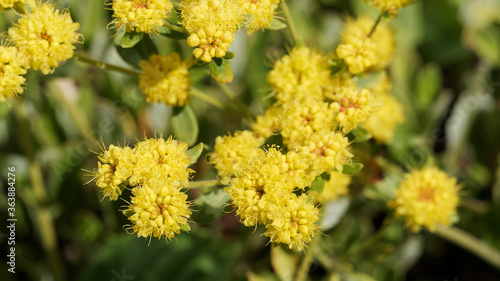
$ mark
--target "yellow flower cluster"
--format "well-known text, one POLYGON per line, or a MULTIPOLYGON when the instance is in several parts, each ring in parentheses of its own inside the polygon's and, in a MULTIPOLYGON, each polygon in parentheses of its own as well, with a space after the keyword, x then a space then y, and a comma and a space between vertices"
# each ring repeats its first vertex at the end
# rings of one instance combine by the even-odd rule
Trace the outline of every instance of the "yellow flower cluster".
POLYGON ((255 31, 270 27, 273 20, 275 14, 275 10, 278 6, 280 0, 244 0, 243 3, 244 15, 251 15, 251 21, 246 25, 249 35, 255 31))
POLYGON ((6 98, 10 98, 22 93, 23 89, 22 85, 24 84, 25 80, 23 76, 27 71, 19 65, 20 58, 18 57, 18 53, 17 48, 13 47, 0 46, 0 102, 5 102, 6 98))
POLYGON ((0 12, 1 12, 5 9, 9 8, 13 8, 16 3, 23 4, 27 1, 25 0, 0 0, 0 12))
POLYGON ((113 0, 112 2, 113 18, 115 18, 110 25, 120 28, 125 26, 127 32, 135 31, 136 32, 151 33, 158 30, 156 28, 163 26, 164 19, 170 17, 170 12, 173 7, 169 0, 113 0))
MULTIPOLYGON (((332 75, 327 56, 306 47, 298 47, 291 50, 290 54, 275 63, 275 68, 268 74, 268 80, 276 96, 277 101, 251 124, 252 131, 237 132, 234 137, 217 137, 215 151, 210 158, 220 176, 227 183, 231 177, 229 186, 225 189, 231 196, 238 215, 246 226, 265 224, 267 229, 265 236, 270 237, 272 242, 284 243, 300 251, 317 231, 318 210, 314 205, 316 193, 307 193, 303 189, 310 186, 315 177, 323 173, 341 173, 345 164, 349 164, 353 156, 349 150, 350 143, 345 135, 360 122, 364 122, 368 116, 376 109, 376 102, 367 90, 357 90, 355 83, 346 72, 332 75), (285 153, 273 146, 264 154, 260 147, 268 137, 279 133, 282 137, 285 153)), ((337 192, 328 190, 329 194, 344 194, 348 183, 337 192)), ((344 182, 343 175, 332 176, 344 182)))
POLYGON ((456 210, 459 200, 458 194, 459 186, 457 186, 456 179, 450 177, 444 172, 434 167, 426 167, 421 170, 416 170, 406 175, 405 179, 395 192, 396 198, 389 202, 389 206, 394 209, 396 216, 405 218, 407 226, 413 231, 417 232, 421 230, 422 226, 433 232, 438 225, 450 226, 452 222, 452 217, 456 214, 456 210))
POLYGON ((231 195, 237 213, 245 226, 252 226, 259 224, 265 224, 267 230, 264 235, 271 238, 271 242, 284 243, 290 247, 301 251, 304 246, 316 233, 318 226, 314 224, 319 218, 319 211, 306 195, 298 196, 292 192, 297 188, 302 189, 311 184, 314 176, 309 170, 307 161, 292 151, 284 155, 275 147, 270 147, 265 154, 244 165, 237 166, 235 170, 236 178, 232 179, 230 186, 224 189, 231 195))
POLYGON ((182 25, 190 34, 187 41, 190 47, 196 47, 193 51, 193 55, 197 58, 205 62, 210 62, 213 57, 224 57, 230 45, 233 41, 236 30, 243 20, 243 10, 241 0, 185 0, 180 3, 182 25))
POLYGON ((405 121, 404 110, 403 106, 396 98, 391 95, 391 90, 392 86, 387 75, 384 71, 382 77, 378 83, 370 87, 371 92, 381 101, 382 105, 376 112, 369 116, 365 122, 361 124, 373 137, 377 142, 389 144, 392 141, 396 127, 405 121))
POLYGON ((390 16, 394 17, 397 16, 399 9, 410 5, 415 1, 411 0, 365 0, 365 2, 370 2, 371 5, 377 8, 381 11, 383 12, 387 12, 390 16))
POLYGON ((256 136, 252 131, 245 130, 245 131, 239 131, 235 132, 234 136, 218 136, 215 141, 214 151, 210 156, 210 163, 214 165, 218 172, 218 176, 223 184, 228 184, 234 175, 235 168, 239 165, 245 165, 250 161, 264 154, 264 150, 260 147, 264 144, 265 138, 256 136))
POLYGON ((366 17, 362 17, 355 20, 351 18, 347 20, 346 25, 341 37, 341 42, 336 49, 336 53, 339 58, 344 60, 347 65, 351 73, 356 74, 375 71, 385 68, 391 61, 394 51, 394 36, 392 31, 386 24, 379 23, 373 33, 370 35, 375 23, 371 18, 366 17))
POLYGON ((105 197, 110 197, 110 200, 117 200, 122 194, 123 189, 127 186, 132 188, 131 204, 127 208, 127 212, 132 223, 130 229, 141 238, 151 236, 160 238, 171 239, 175 234, 179 234, 181 228, 186 228, 187 220, 191 213, 187 199, 187 195, 180 190, 188 185, 190 174, 195 172, 187 167, 192 163, 186 152, 188 148, 187 144, 175 140, 170 137, 167 141, 161 138, 155 139, 147 139, 136 144, 134 148, 110 145, 99 157, 98 169, 93 173, 97 186, 101 188, 105 197))
POLYGON ((50 74, 61 62, 73 57, 74 43, 81 43, 82 36, 76 32, 79 28, 79 24, 72 21, 69 11, 65 9, 62 13, 54 9, 54 5, 48 4, 33 4, 31 12, 21 17, 17 24, 16 24, 8 30, 8 40, 12 42, 18 49, 24 68, 29 69, 39 70, 44 74, 50 74))
POLYGON ((142 72, 139 78, 139 85, 142 91, 146 96, 146 102, 162 102, 167 105, 178 106, 184 106, 189 100, 190 81, 188 68, 193 64, 190 60, 186 60, 182 61, 178 53, 172 53, 167 56, 153 54, 148 61, 141 61, 140 65, 142 72))

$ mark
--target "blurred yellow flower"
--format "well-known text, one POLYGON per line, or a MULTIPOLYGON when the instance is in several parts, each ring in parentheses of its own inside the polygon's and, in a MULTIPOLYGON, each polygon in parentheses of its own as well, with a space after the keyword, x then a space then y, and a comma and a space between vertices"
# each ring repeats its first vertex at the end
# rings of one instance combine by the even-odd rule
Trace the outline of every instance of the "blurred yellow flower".
POLYGON ((173 7, 169 0, 112 0, 113 19, 115 18, 110 24, 110 26, 120 28, 124 25, 127 32, 133 31, 147 33, 157 32, 157 28, 163 26, 164 19, 170 17, 170 12, 173 7))
POLYGON ((25 80, 26 79, 22 76, 26 73, 25 69, 19 66, 20 62, 20 57, 19 59, 17 48, 13 47, 0 46, 0 102, 5 102, 6 98, 10 98, 23 93, 23 89, 22 85, 24 84, 25 80))

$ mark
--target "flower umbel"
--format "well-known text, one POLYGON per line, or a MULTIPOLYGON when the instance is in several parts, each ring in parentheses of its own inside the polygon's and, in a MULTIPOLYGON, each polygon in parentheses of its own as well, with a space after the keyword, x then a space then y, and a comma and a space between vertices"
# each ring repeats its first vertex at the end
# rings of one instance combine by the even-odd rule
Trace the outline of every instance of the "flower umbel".
POLYGON ((459 200, 458 193, 459 187, 456 183, 456 179, 450 177, 442 171, 433 167, 426 167, 421 170, 416 170, 406 175, 405 179, 395 192, 396 198, 389 202, 389 206, 395 210, 396 216, 405 218, 407 226, 414 232, 418 232, 423 227, 427 227, 430 231, 434 231, 438 225, 449 226, 452 224, 452 216, 456 215, 456 210, 459 200))
POLYGON ((69 11, 65 10, 61 13, 50 4, 38 4, 33 7, 31 12, 24 16, 12 27, 8 30, 9 40, 15 44, 19 51, 19 55, 23 58, 23 66, 28 69, 40 70, 43 74, 50 74, 61 62, 73 57, 74 43, 82 43, 83 37, 76 32, 79 28, 79 24, 72 21, 69 11))
POLYGON ((19 60, 17 48, 13 47, 0 46, 0 102, 5 102, 6 98, 10 98, 22 93, 23 89, 22 85, 23 85, 26 79, 22 76, 26 73, 25 69, 19 66, 19 60))
POLYGON ((174 5, 168 0, 113 0, 111 5, 114 12, 112 17, 116 18, 111 22, 111 26, 115 26, 119 28, 125 26, 127 32, 133 31, 138 32, 151 33, 158 30, 156 28, 162 26, 164 19, 170 17, 170 11, 174 5))
POLYGON ((190 81, 188 68, 192 65, 191 61, 187 60, 182 61, 178 53, 172 53, 166 56, 153 54, 148 61, 141 61, 140 65, 142 72, 139 78, 139 85, 146 97, 146 102, 162 102, 167 105, 176 106, 184 106, 189 100, 189 95, 190 81))

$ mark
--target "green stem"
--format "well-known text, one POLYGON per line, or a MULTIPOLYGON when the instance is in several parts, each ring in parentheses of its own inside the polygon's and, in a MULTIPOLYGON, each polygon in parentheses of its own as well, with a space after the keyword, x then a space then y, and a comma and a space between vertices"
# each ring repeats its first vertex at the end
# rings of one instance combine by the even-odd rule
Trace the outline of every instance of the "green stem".
POLYGON ((380 22, 383 15, 383 12, 381 12, 377 18, 369 34, 368 33, 368 37, 372 37, 370 36, 375 32, 376 28, 380 22))
POLYGON ((36 202, 33 206, 29 206, 33 211, 36 216, 40 232, 41 240, 43 248, 48 258, 48 263, 52 269, 55 281, 60 281, 65 280, 65 276, 63 264, 59 252, 57 242, 55 229, 52 216, 49 207, 46 190, 40 165, 35 161, 35 146, 30 135, 29 128, 29 124, 25 107, 24 102, 19 102, 14 105, 15 113, 19 123, 19 132, 21 136, 21 144, 29 161, 29 170, 32 189, 28 189, 34 196, 36 202))
POLYGON ((224 93, 230 100, 230 101, 235 103, 238 108, 243 112, 244 112, 247 117, 248 118, 253 121, 254 117, 247 106, 246 106, 226 84, 219 82, 217 82, 219 86, 220 86, 224 93))
POLYGON ((179 26, 165 21, 163 26, 171 30, 181 33, 189 33, 181 26, 179 26))
POLYGON ((77 59, 80 61, 97 66, 99 68, 109 70, 116 71, 129 75, 138 77, 141 73, 135 70, 125 68, 107 63, 89 58, 75 53, 73 57, 77 59))
POLYGON ((439 225, 434 233, 458 245, 476 255, 492 265, 498 269, 500 269, 500 252, 487 244, 483 241, 471 235, 464 231, 454 227, 447 228, 439 225))
POLYGON ((221 102, 215 98, 206 94, 197 88, 191 87, 190 94, 195 97, 196 97, 221 109, 225 109, 225 105, 221 102))
POLYGON ((52 90, 53 96, 57 101, 68 113, 70 117, 75 124, 77 128, 81 135, 85 140, 90 149, 94 150, 99 148, 98 144, 98 140, 95 135, 91 125, 88 121, 86 117, 80 108, 69 102, 63 95, 61 90, 54 84, 52 84, 52 90))
POLYGON ((221 183, 217 180, 206 180, 202 181, 198 181, 190 182, 188 186, 188 188, 199 188, 215 186, 219 185, 221 183))
POLYGON ((289 10, 288 6, 284 0, 281 4, 282 11, 283 11, 292 35, 295 45, 302 45, 303 43, 302 39, 303 38, 299 37, 289 10))
POLYGON ((309 270, 313 260, 316 248, 318 246, 320 238, 320 233, 316 233, 311 242, 309 245, 309 248, 305 256, 300 265, 296 276, 295 281, 305 281, 307 278, 309 270))

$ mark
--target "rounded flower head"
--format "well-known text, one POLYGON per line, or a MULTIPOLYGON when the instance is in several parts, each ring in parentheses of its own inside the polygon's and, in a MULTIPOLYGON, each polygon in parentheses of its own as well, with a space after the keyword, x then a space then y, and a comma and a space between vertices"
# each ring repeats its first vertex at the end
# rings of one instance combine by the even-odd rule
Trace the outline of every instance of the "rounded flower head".
POLYGON ((309 195, 314 196, 315 202, 324 203, 330 201, 335 201, 341 196, 348 194, 348 187, 351 182, 351 176, 343 174, 335 171, 330 172, 330 177, 329 181, 325 183, 322 193, 320 194, 313 190, 309 190, 309 195))
POLYGON ((251 125, 252 130, 257 136, 261 136, 267 139, 273 135, 276 131, 280 129, 280 124, 283 108, 276 103, 274 103, 271 107, 266 110, 263 115, 257 116, 255 121, 251 125))
POLYGON ((255 31, 270 27, 275 15, 275 10, 278 6, 280 0, 244 0, 243 2, 244 14, 252 16, 251 21, 246 25, 249 35, 255 31))
POLYGON ((234 175, 235 168, 239 165, 247 165, 248 162, 253 160, 260 156, 265 154, 263 149, 260 148, 264 143, 264 138, 256 136, 253 132, 246 130, 244 131, 238 131, 232 136, 220 136, 216 138, 216 142, 214 147, 214 151, 210 156, 210 163, 214 164, 222 183, 227 184, 234 175))
POLYGON ((223 58, 228 50, 230 44, 234 39, 234 35, 237 28, 243 21, 243 9, 241 5, 241 0, 185 0, 180 3, 181 13, 182 25, 191 35, 187 38, 188 45, 192 47, 197 47, 193 52, 194 56, 205 62, 210 62, 213 57, 223 58))
POLYGON ((381 11, 383 12, 387 12, 390 16, 394 17, 397 16, 399 9, 411 5, 413 2, 413 0, 365 0, 365 2, 370 2, 371 5, 377 8, 381 11))
POLYGON ((127 32, 133 31, 137 32, 150 33, 156 31, 158 26, 163 26, 164 19, 170 17, 170 11, 174 5, 167 0, 113 0, 111 5, 114 12, 113 15, 114 20, 110 24, 119 28, 125 26, 127 32))
POLYGON ((291 192, 286 198, 287 200, 281 199, 277 200, 276 210, 270 214, 270 221, 266 226, 265 236, 270 237, 270 241, 274 243, 283 243, 288 245, 290 249, 302 250, 306 243, 310 242, 312 237, 317 233, 318 225, 314 223, 319 220, 319 210, 313 204, 306 195, 297 196, 291 192))
POLYGON ((348 66, 349 72, 356 74, 368 71, 375 71, 383 68, 387 66, 392 58, 394 51, 394 37, 392 31, 383 23, 378 24, 374 32, 370 35, 374 22, 371 18, 363 17, 358 19, 348 19, 344 30, 341 37, 341 42, 336 49, 336 53, 339 58, 343 59, 348 66))
POLYGON ((302 102, 298 101, 289 102, 284 105, 283 115, 281 123, 281 134, 283 137, 283 143, 290 148, 296 148, 301 146, 316 132, 330 128, 330 129, 334 129, 335 121, 334 113, 327 107, 329 107, 328 103, 322 101, 307 99, 302 102))
POLYGON ((330 172, 333 168, 338 171, 342 171, 343 165, 350 163, 353 156, 349 151, 349 139, 342 134, 334 131, 323 130, 315 133, 301 146, 296 147, 298 154, 307 159, 311 165, 311 168, 315 175, 318 175, 324 172, 330 172))
POLYGON ((355 86, 348 87, 341 87, 326 96, 334 101, 330 105, 331 110, 336 113, 336 120, 344 133, 347 133, 356 127, 358 123, 364 122, 368 117, 371 114, 379 107, 379 102, 368 90, 364 89, 359 92, 355 86))
POLYGON ((17 48, 13 47, 0 46, 0 102, 5 102, 6 98, 10 98, 22 93, 23 91, 22 85, 25 83, 25 79, 22 75, 26 73, 26 70, 19 66, 19 60, 17 48))
POLYGON ((0 12, 7 8, 13 8, 16 3, 17 2, 21 4, 23 4, 27 1, 25 0, 0 0, 0 12))
POLYGON ((135 152, 137 159, 134 165, 133 173, 128 182, 133 186, 139 184, 149 178, 156 177, 169 179, 171 185, 179 189, 187 185, 189 181, 190 173, 195 172, 188 168, 191 163, 190 158, 186 152, 188 148, 187 144, 174 139, 171 137, 165 141, 163 138, 152 138, 138 143, 135 148, 135 152))
POLYGON ((55 67, 59 66, 59 63, 73 57, 74 43, 81 43, 82 36, 76 32, 79 28, 79 24, 72 21, 69 11, 66 10, 61 13, 57 10, 55 10, 53 5, 47 4, 39 4, 31 8, 31 12, 24 16, 12 27, 8 30, 9 39, 18 48, 19 54, 23 59, 25 68, 30 69, 39 70, 44 74, 48 74, 52 72, 55 67))
POLYGON ((188 68, 192 65, 190 61, 181 61, 179 54, 173 53, 166 56, 164 56, 153 54, 148 61, 142 61, 140 65, 142 72, 139 78, 139 85, 142 91, 146 96, 146 102, 162 102, 167 105, 178 106, 184 106, 189 100, 189 95, 190 81, 188 68))
POLYGON ((187 220, 192 212, 189 209, 190 204, 187 200, 187 195, 171 185, 171 181, 167 178, 152 177, 145 181, 142 185, 135 187, 132 191, 131 203, 128 207, 128 211, 133 214, 128 217, 132 224, 130 227, 138 237, 148 237, 150 236, 170 240, 175 234, 179 234, 182 228, 187 225, 187 220))
POLYGON ((96 185, 102 189, 102 192, 105 197, 110 197, 110 200, 116 201, 121 194, 124 187, 119 187, 131 177, 134 168, 135 156, 134 151, 128 147, 122 147, 110 145, 108 149, 104 151, 99 157, 100 162, 98 162, 98 170, 94 172, 94 177, 96 181, 96 185))
POLYGON ((396 216, 405 218, 407 226, 413 231, 418 232, 423 225, 431 231, 434 231, 438 225, 449 226, 452 222, 452 216, 456 214, 456 210, 459 200, 458 194, 459 186, 457 186, 455 178, 448 177, 446 173, 434 167, 427 167, 420 170, 416 170, 408 174, 395 192, 396 198, 389 202, 389 206, 395 210, 396 216))
POLYGON ((326 56, 319 53, 306 47, 293 48, 289 55, 286 55, 276 62, 273 69, 269 73, 267 79, 268 82, 277 94, 276 97, 280 102, 287 102, 293 100, 301 100, 305 98, 322 98, 323 90, 329 84, 330 71, 326 56))
POLYGON ((258 157, 253 161, 245 165, 238 166, 235 170, 236 178, 232 179, 231 185, 224 190, 231 195, 233 203, 237 209, 237 213, 246 226, 252 226, 258 223, 267 224, 269 221, 269 213, 276 211, 276 207, 272 207, 277 204, 276 200, 283 198, 286 194, 290 194, 297 188, 302 189, 311 184, 315 176, 309 170, 309 164, 304 158, 293 152, 289 152, 284 156, 276 147, 271 147, 265 155, 258 157))

